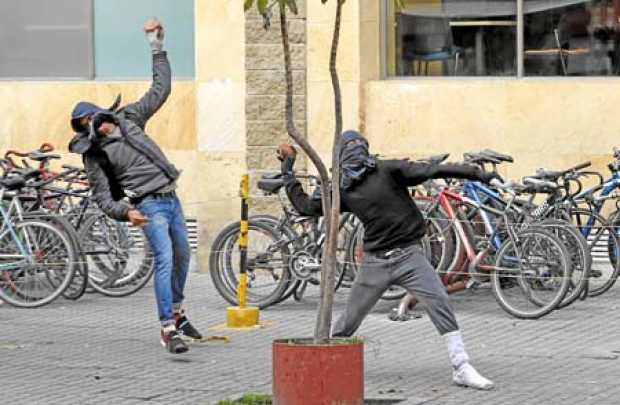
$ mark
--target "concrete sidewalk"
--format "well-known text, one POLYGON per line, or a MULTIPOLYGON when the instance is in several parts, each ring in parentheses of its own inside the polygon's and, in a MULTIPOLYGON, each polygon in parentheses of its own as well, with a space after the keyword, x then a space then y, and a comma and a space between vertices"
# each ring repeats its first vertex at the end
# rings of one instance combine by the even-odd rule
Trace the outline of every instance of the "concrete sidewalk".
MULTIPOLYGON (((271 342, 274 338, 308 336, 314 329, 317 291, 309 291, 304 302, 289 301, 261 313, 266 327, 248 332, 227 332, 211 329, 207 334, 230 335, 231 343, 213 342, 193 347, 187 355, 177 356, 166 353, 160 345, 153 293, 150 286, 132 296, 118 299, 89 294, 76 302, 61 300, 40 309, 28 310, 12 308, 6 304, 0 306, 0 379, 3 389, 0 404, 142 404, 147 403, 212 404, 241 392, 271 393, 271 342)), ((619 286, 602 296, 581 302, 536 321, 522 321, 510 317, 499 308, 489 290, 454 295, 453 299, 473 363, 479 370, 496 382, 497 388, 490 393, 452 387, 449 364, 444 344, 427 317, 402 323, 392 322, 386 317, 394 303, 380 303, 358 332, 366 340, 366 391, 368 399, 386 396, 408 398, 403 404, 504 404, 617 405, 620 401, 620 335, 619 286)), ((187 305, 190 318, 204 332, 224 321, 226 303, 217 294, 208 275, 193 273, 188 281, 187 305)), ((342 309, 348 289, 337 296, 336 311, 342 309)))

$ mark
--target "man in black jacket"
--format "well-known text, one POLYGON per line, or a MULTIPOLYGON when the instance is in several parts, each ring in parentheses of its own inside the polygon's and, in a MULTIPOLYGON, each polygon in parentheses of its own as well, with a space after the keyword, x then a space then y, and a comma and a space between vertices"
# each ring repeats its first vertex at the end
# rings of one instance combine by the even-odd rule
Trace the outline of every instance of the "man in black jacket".
POLYGON ((180 173, 168 160, 156 143, 144 133, 146 124, 165 102, 171 91, 171 71, 166 52, 162 50, 164 31, 158 20, 152 19, 145 24, 146 37, 152 49, 153 65, 153 83, 147 93, 137 102, 128 105, 118 111, 106 110, 87 102, 79 102, 72 112, 71 125, 77 133, 69 145, 70 151, 81 154, 88 176, 93 195, 99 206, 107 215, 117 220, 128 221, 135 226, 141 226, 154 254, 155 264, 154 272, 155 292, 161 329, 161 343, 172 353, 184 353, 189 349, 181 337, 200 339, 201 335, 189 322, 183 311, 184 288, 188 270, 191 252, 182 208, 175 191, 180 173), (130 204, 121 199, 128 196, 130 204))
MULTIPOLYGON (((488 182, 499 175, 485 172, 475 166, 452 164, 438 165, 412 162, 405 160, 379 160, 369 154, 368 141, 355 131, 348 131, 342 134, 340 143, 341 189, 341 209, 356 215, 364 225, 364 261, 351 289, 344 312, 335 323, 332 333, 333 337, 347 337, 355 333, 368 313, 386 290, 392 285, 399 285, 426 303, 426 309, 429 317, 440 334, 445 337, 453 370, 453 380, 456 384, 486 390, 493 388, 493 383, 479 374, 470 364, 453 310, 444 287, 425 255, 420 240, 425 234, 425 220, 410 195, 408 188, 432 178, 463 178, 488 182)), ((309 198, 294 176, 293 169, 296 152, 292 147, 286 145, 279 148, 279 157, 282 162, 282 170, 288 196, 295 208, 303 215, 318 216, 323 214, 320 198, 309 198)))

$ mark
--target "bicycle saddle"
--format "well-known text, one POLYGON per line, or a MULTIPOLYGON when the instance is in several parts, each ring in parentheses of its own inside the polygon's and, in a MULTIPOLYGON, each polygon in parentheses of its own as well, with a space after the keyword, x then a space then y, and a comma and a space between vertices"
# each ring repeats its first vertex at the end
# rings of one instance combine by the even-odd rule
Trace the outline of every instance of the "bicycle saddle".
POLYGON ((0 179, 0 187, 4 188, 10 191, 18 190, 22 188, 26 185, 26 179, 22 176, 13 176, 2 179, 0 179))
POLYGON ((11 174, 13 175, 22 177, 27 180, 35 178, 39 178, 41 174, 39 170, 34 168, 19 168, 11 170, 11 174))
POLYGON ((481 153, 469 152, 471 153, 464 153, 463 155, 465 162, 474 164, 478 164, 491 163, 497 164, 502 162, 502 160, 492 156, 481 153))
POLYGON ((262 176, 258 183, 258 188, 267 194, 277 194, 279 190, 283 187, 284 184, 280 173, 275 173, 273 174, 266 174, 262 176))
POLYGON ((485 155, 504 162, 513 163, 514 161, 513 157, 509 155, 503 154, 490 149, 484 149, 484 150, 480 152, 480 154, 485 155))
POLYGON ((33 160, 40 162, 41 162, 52 159, 60 159, 61 157, 60 155, 56 154, 50 154, 36 151, 31 153, 30 153, 28 157, 33 160))
POLYGON ((523 177, 523 184, 526 188, 521 192, 532 193, 552 193, 556 191, 560 186, 556 183, 542 179, 533 176, 523 177))
POLYGON ((563 171, 554 171, 542 168, 538 168, 534 176, 530 176, 528 177, 543 180, 547 180, 556 181, 566 173, 563 171))

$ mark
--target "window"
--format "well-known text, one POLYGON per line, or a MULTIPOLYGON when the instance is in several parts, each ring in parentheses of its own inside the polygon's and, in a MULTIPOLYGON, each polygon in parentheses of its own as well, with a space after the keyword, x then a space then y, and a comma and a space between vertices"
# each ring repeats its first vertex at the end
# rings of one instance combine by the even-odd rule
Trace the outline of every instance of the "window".
POLYGON ((0 78, 89 78, 92 74, 92 43, 91 24, 92 6, 89 1, 79 0, 22 0, 18 1, 0 1, 0 78))
POLYGON ((163 22, 166 32, 165 48, 168 52, 173 73, 178 78, 190 78, 194 76, 194 0, 95 0, 94 7, 95 22, 94 27, 95 73, 97 78, 106 79, 151 77, 150 53, 141 28, 145 20, 152 16, 157 16, 163 22))
POLYGON ((620 74, 620 0, 522 0, 522 24, 518 23, 517 0, 406 0, 403 8, 399 10, 395 8, 393 0, 385 0, 384 5, 386 23, 384 32, 386 37, 385 68, 387 76, 433 75, 438 76, 516 76, 518 72, 527 76, 596 76, 620 74), (523 49, 522 55, 517 55, 517 49, 523 49), (516 35, 522 31, 522 36, 516 35))
POLYGON ((585 1, 571 0, 542 1, 526 2, 524 24, 524 69, 526 75, 537 76, 559 75, 564 76, 599 76, 620 74, 620 33, 619 28, 620 0, 585 1), (539 7, 533 7, 535 2, 539 7))
POLYGON ((403 9, 399 10, 395 9, 393 0, 388 0, 387 16, 388 54, 388 75, 397 75, 504 76, 516 74, 516 0, 497 0, 491 1, 469 0, 407 0, 403 9))
POLYGON ((151 76, 150 52, 141 29, 143 23, 149 16, 159 16, 166 28, 165 48, 169 52, 174 78, 190 78, 194 76, 194 0, 20 0, 16 1, 0 1, 0 78, 21 79, 37 78, 44 79, 143 79, 151 76))

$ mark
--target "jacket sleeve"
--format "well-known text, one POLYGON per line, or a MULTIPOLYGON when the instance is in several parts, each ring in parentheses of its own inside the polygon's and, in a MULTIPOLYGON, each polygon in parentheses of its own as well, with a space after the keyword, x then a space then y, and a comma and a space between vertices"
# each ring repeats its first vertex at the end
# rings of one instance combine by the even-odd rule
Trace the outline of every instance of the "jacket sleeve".
POLYGON ((153 79, 151 87, 142 97, 139 101, 128 105, 123 109, 126 117, 136 123, 143 130, 147 122, 160 108, 167 99, 171 92, 171 78, 172 74, 166 51, 161 52, 157 52, 152 54, 153 62, 153 79))
POLYGON ((115 201, 112 196, 108 179, 96 158, 84 156, 84 165, 87 172, 88 179, 91 187, 93 198, 103 212, 111 218, 121 221, 127 221, 127 214, 130 208, 127 203, 115 201))
MULTIPOLYGON (((320 197, 321 193, 315 193, 318 195, 310 198, 305 192, 299 181, 295 177, 291 177, 285 180, 286 193, 294 208, 302 215, 307 216, 324 216, 322 202, 320 197)), ((340 212, 350 212, 349 208, 344 203, 341 198, 341 203, 340 212)))
POLYGON ((308 216, 322 216, 323 214, 322 203, 320 199, 313 199, 308 196, 303 189, 299 181, 294 177, 286 180, 286 192, 289 199, 294 207, 301 215, 308 216))
POLYGON ((481 169, 473 165, 455 164, 450 163, 446 164, 434 164, 419 162, 412 162, 403 160, 401 161, 394 161, 388 162, 390 170, 396 179, 400 182, 408 186, 414 186, 422 183, 427 180, 441 178, 459 178, 473 180, 483 180, 482 175, 483 173, 481 169))

